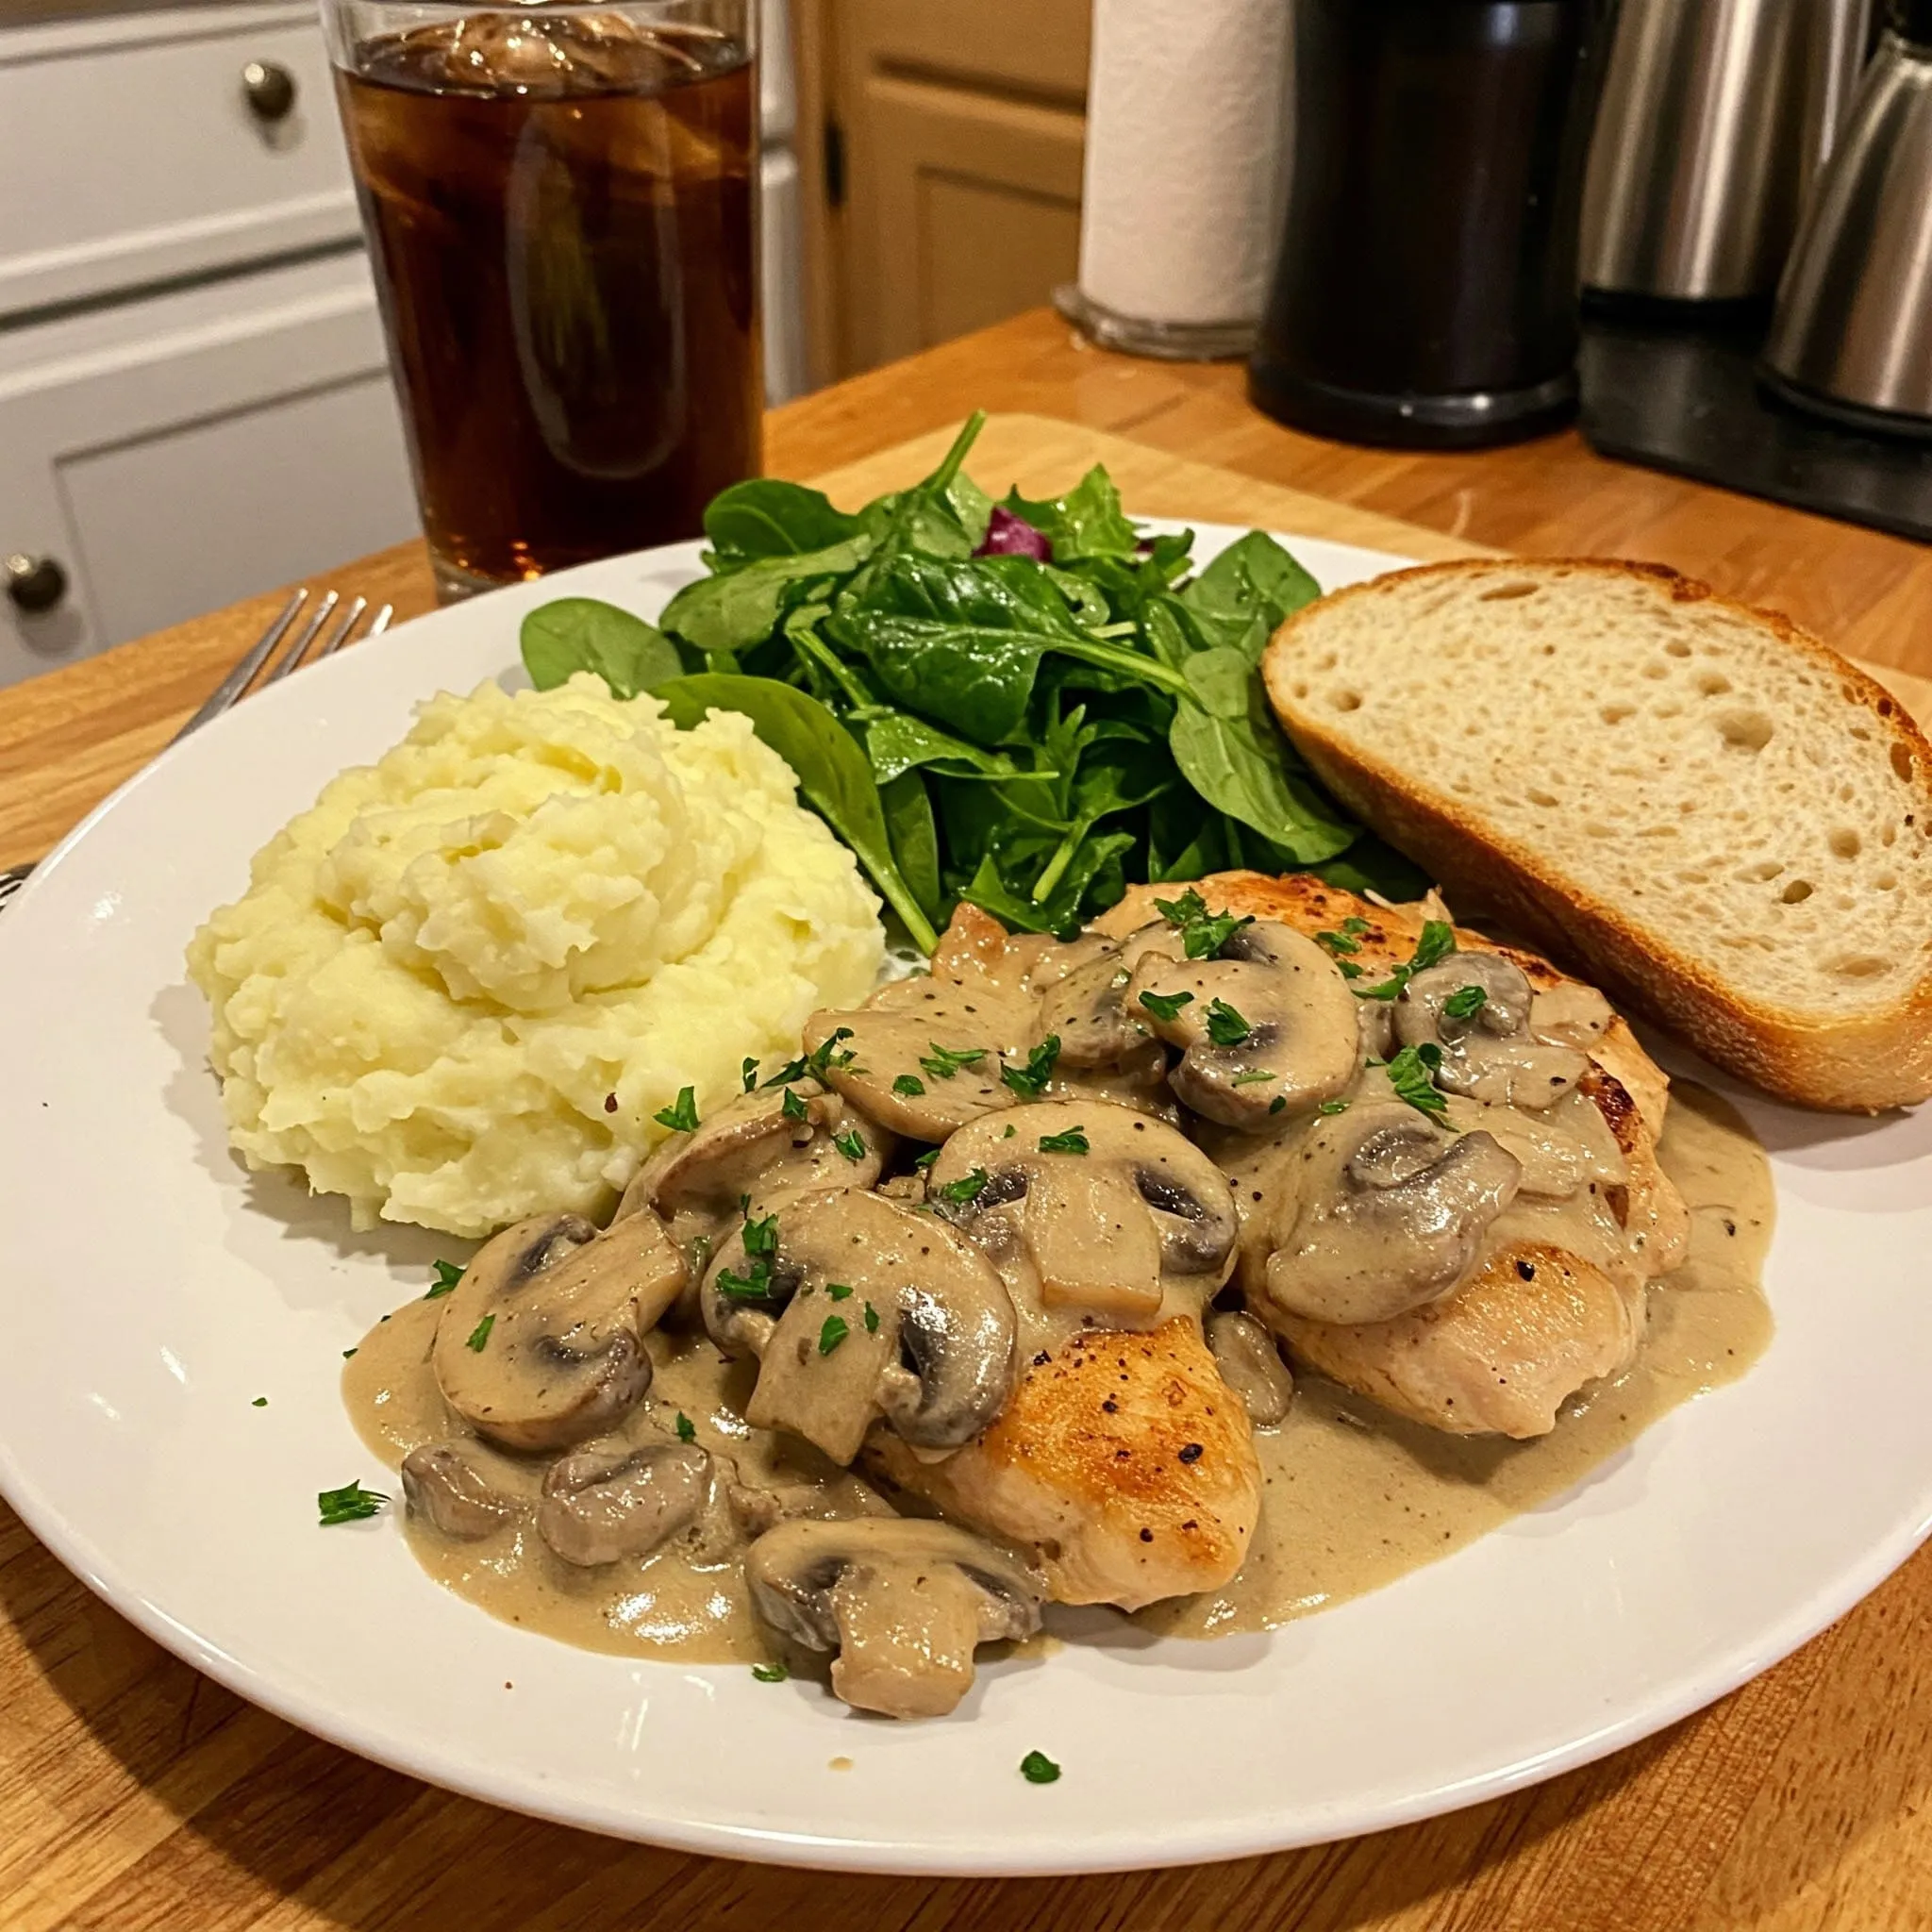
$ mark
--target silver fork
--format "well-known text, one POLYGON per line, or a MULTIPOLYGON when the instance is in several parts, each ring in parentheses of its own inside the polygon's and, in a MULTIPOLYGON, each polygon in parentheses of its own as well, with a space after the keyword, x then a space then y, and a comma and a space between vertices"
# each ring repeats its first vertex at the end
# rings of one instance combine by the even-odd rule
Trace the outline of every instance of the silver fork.
MULTIPOLYGON (((244 697, 279 680, 305 663, 314 663, 334 654, 353 638, 369 608, 366 598, 354 596, 325 638, 324 631, 342 603, 337 591, 329 591, 318 601, 281 655, 269 661, 303 614, 310 595, 306 587, 295 591, 262 634, 170 741, 171 745, 232 708, 244 697)), ((21 890, 34 867, 28 862, 0 872, 0 910, 21 890)), ((387 603, 377 608, 361 636, 365 641, 386 630, 392 619, 392 606, 387 603)))

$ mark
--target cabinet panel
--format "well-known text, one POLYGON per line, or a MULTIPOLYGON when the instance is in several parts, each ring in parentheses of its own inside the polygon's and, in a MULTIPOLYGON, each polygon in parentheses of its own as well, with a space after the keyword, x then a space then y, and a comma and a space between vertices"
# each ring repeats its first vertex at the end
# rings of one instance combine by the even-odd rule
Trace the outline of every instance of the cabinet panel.
POLYGON ((354 237, 357 216, 324 42, 312 7, 230 5, 0 32, 0 315, 43 308, 354 237), (241 70, 253 61, 276 63, 294 79, 294 103, 280 120, 262 121, 246 105, 241 70))
POLYGON ((52 612, 27 616, 0 599, 0 685, 411 536, 419 525, 366 262, 357 251, 0 334, 0 553, 53 557, 69 576, 68 595, 52 612))
POLYGON ((1046 300, 1076 269, 1084 119, 1078 112, 943 86, 875 76, 865 87, 863 175, 854 177, 850 323, 857 355, 867 365, 903 356, 1046 300))

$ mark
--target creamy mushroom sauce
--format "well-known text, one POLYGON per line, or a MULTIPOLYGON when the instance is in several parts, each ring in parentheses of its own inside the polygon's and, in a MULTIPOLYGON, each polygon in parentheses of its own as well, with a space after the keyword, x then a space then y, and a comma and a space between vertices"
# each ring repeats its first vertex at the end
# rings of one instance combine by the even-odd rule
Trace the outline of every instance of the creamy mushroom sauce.
MULTIPOLYGON (((1405 1421, 1319 1375, 1299 1369, 1286 1423, 1255 1432, 1264 1478, 1260 1521, 1244 1567, 1229 1587, 1137 1611, 1136 1621, 1165 1633, 1202 1637, 1268 1627, 1373 1589, 1453 1550, 1574 1484, 1675 1405, 1742 1374, 1767 1344, 1772 1321, 1757 1281, 1773 1224, 1769 1165, 1742 1120, 1718 1097, 1682 1082, 1674 1089, 1658 1158, 1691 1213, 1688 1259, 1649 1292, 1648 1334, 1632 1367, 1566 1403, 1555 1432, 1529 1441, 1455 1436, 1405 1421)), ((500 1618, 588 1649, 756 1661, 774 1648, 753 1616, 737 1545, 691 1530, 644 1556, 589 1570, 560 1561, 535 1532, 533 1512, 550 1456, 509 1455, 477 1439, 443 1401, 430 1359, 442 1299, 406 1305, 369 1332, 344 1369, 344 1398, 361 1436, 391 1469, 418 1445, 459 1441, 489 1483, 525 1506, 517 1522, 477 1541, 457 1541, 402 1509, 411 1548, 432 1576, 500 1618)), ((811 1493, 803 1513, 835 1518, 891 1513, 875 1490, 800 1441, 743 1423, 759 1364, 724 1359, 706 1333, 655 1331, 646 1338, 655 1372, 648 1396, 593 1448, 675 1443, 679 1413, 691 1419, 697 1446, 728 1457, 750 1487, 811 1493)), ((1489 1228, 1486 1248, 1521 1239, 1547 1241, 1613 1270, 1631 1249, 1606 1199, 1623 1160, 1598 1108, 1578 1091, 1534 1114, 1484 1107, 1481 1124, 1523 1139, 1526 1164, 1541 1122, 1563 1130, 1595 1176, 1564 1201, 1519 1197, 1489 1228)), ((1302 1130, 1273 1141, 1207 1126, 1199 1137, 1228 1173, 1244 1221, 1304 1144, 1302 1130)), ((1560 1038, 1574 1004, 1578 1046, 1586 1044, 1602 1002, 1563 990, 1539 995, 1538 1032, 1560 1038)), ((1058 1345, 1081 1319, 1017 1294, 1021 1351, 1058 1345)), ((1149 1327, 1177 1312, 1201 1313, 1202 1294, 1168 1282, 1149 1327)), ((993 1107, 993 1124, 1025 1117, 981 1079, 965 1112, 993 1107)), ((1047 1098, 1057 1115, 1087 1077, 1074 1072, 1056 1081, 1047 1098)))

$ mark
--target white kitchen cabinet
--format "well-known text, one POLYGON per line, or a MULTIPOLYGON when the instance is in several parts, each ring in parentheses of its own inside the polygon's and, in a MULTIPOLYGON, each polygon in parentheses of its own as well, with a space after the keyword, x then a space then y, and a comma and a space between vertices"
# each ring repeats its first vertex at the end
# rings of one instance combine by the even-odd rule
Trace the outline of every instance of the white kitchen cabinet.
POLYGON ((0 603, 0 684, 407 539, 419 527, 366 260, 355 250, 0 333, 0 555, 54 558, 69 583, 60 604, 38 615, 0 603))

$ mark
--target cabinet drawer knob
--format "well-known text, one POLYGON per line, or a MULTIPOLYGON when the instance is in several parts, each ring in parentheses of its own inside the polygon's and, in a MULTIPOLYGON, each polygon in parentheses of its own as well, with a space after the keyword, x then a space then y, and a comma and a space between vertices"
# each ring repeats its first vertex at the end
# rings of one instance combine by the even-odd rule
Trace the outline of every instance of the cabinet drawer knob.
POLYGON ((7 595, 17 608, 28 614, 45 613, 60 604, 69 582, 64 568, 53 558, 16 554, 8 556, 0 565, 0 575, 4 575, 7 595))
POLYGON ((242 71, 242 89, 250 110, 261 123, 274 124, 284 120, 293 108, 298 93, 295 78, 289 69, 277 62, 249 61, 242 71))

